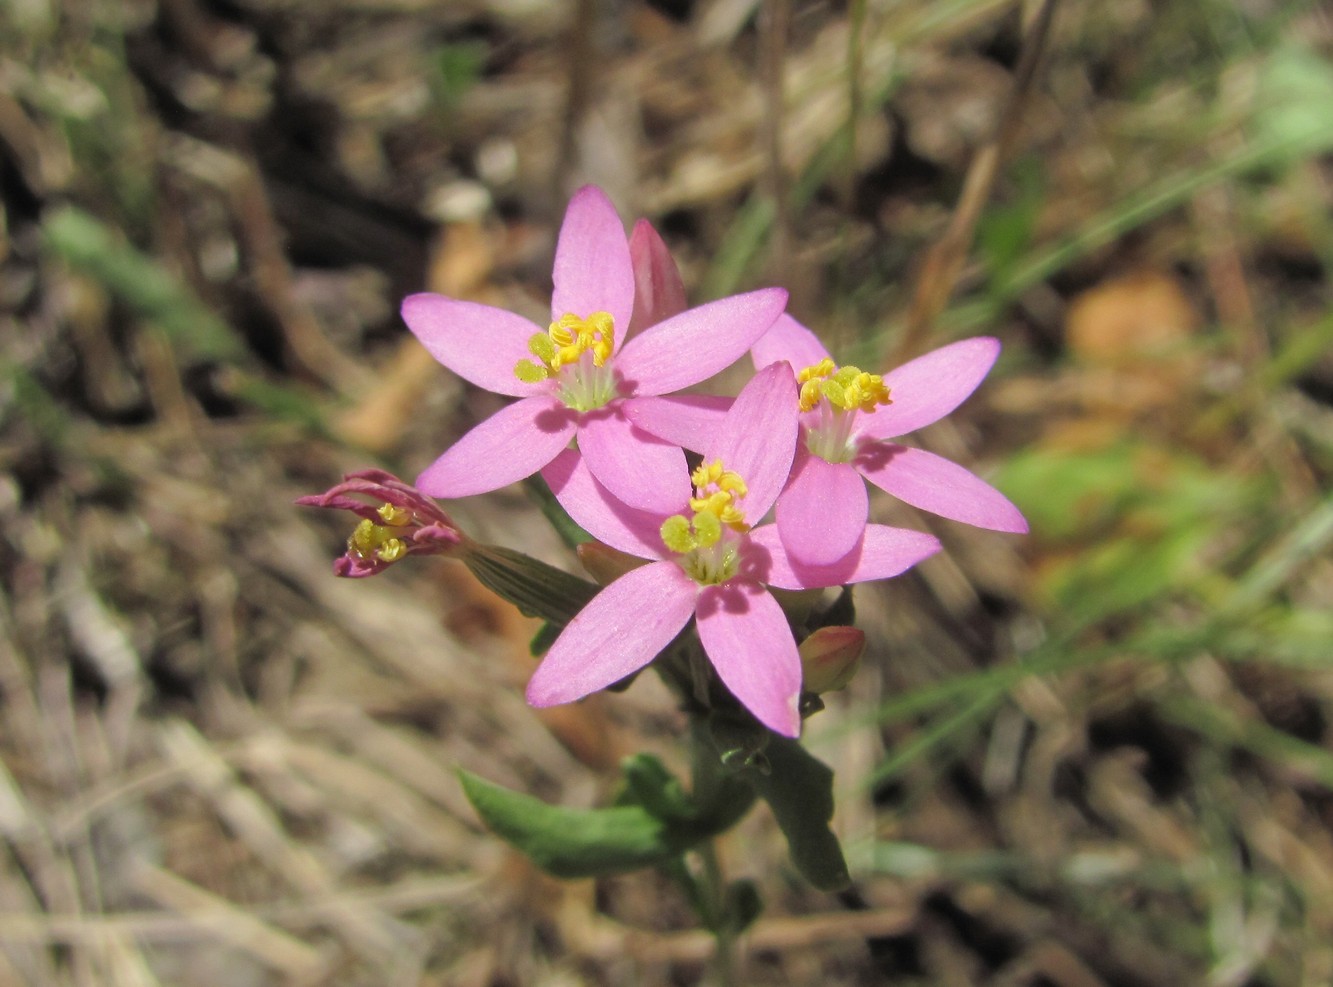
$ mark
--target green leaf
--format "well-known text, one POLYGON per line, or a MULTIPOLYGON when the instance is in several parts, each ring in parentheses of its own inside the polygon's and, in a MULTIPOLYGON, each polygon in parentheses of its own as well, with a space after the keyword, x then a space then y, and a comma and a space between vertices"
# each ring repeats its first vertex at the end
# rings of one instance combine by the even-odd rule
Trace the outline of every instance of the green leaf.
POLYGON ((650 754, 640 754, 625 758, 621 765, 627 789, 619 802, 623 805, 633 804, 641 807, 665 823, 691 819, 697 815, 697 810, 677 778, 668 771, 659 758, 650 754))
POLYGON ((791 859, 802 875, 816 888, 826 891, 840 890, 851 882, 839 842, 828 825, 833 813, 833 771, 803 748, 797 741, 774 735, 765 750, 771 771, 765 774, 753 769, 746 770, 745 777, 769 804, 788 843, 791 859))
POLYGON ((695 835, 685 828, 668 824, 638 805, 586 810, 551 806, 537 798, 492 784, 464 771, 459 772, 464 792, 487 826, 544 870, 560 878, 576 878, 606 875, 655 866, 679 855, 695 841, 695 835))
POLYGON ((733 826, 755 800, 753 790, 737 780, 714 791, 706 804, 687 800, 675 779, 652 757, 631 758, 626 767, 630 783, 623 803, 609 808, 586 810, 552 806, 536 798, 489 783, 465 771, 458 772, 466 795, 488 827, 550 874, 566 878, 599 876, 666 864, 690 848, 733 826))

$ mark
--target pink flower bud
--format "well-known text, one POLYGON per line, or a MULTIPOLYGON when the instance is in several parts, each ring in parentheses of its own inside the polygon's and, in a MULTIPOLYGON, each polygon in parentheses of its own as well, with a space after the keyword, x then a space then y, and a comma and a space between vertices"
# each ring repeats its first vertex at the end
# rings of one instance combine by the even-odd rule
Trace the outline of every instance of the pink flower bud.
POLYGON ((680 273, 663 240, 649 222, 641 219, 636 224, 628 241, 635 284, 634 307, 626 339, 641 330, 657 324, 686 310, 687 306, 685 290, 680 273))
POLYGON ((799 645, 803 677, 802 689, 806 692, 821 694, 842 689, 848 684, 858 668, 865 649, 865 633, 858 628, 847 626, 828 626, 815 631, 799 645))

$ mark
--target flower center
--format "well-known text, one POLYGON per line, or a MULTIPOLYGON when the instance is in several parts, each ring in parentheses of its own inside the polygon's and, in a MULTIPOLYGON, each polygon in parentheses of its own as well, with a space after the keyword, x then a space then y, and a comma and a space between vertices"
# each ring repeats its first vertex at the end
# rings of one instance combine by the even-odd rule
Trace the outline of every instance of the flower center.
POLYGON ((666 519, 661 528, 661 535, 664 545, 679 556, 678 560, 688 575, 701 585, 714 585, 724 583, 736 574, 739 564, 740 535, 749 530, 743 512, 736 502, 748 492, 744 480, 736 472, 725 469, 721 460, 699 466, 690 476, 696 492, 688 504, 693 516, 675 515, 666 519))
POLYGON ((354 530, 348 541, 348 552, 361 561, 395 562, 407 553, 407 543, 397 535, 411 523, 411 512, 405 509, 386 502, 376 512, 385 524, 377 524, 368 519, 362 519, 354 530))
POLYGON ((550 325, 547 333, 536 333, 528 340, 528 348, 538 362, 526 358, 517 362, 513 373, 520 380, 531 384, 554 378, 558 383, 557 395, 569 407, 577 411, 590 411, 604 406, 617 395, 617 379, 607 363, 614 349, 614 322, 610 312, 598 311, 584 318, 568 312, 550 325))
POLYGON ((889 391, 880 375, 868 373, 853 365, 839 367, 828 357, 800 371, 797 379, 800 386, 800 407, 802 412, 819 411, 817 422, 806 422, 806 444, 811 453, 831 463, 849 462, 857 452, 852 443, 852 428, 856 410, 871 414, 880 406, 892 403, 889 391))

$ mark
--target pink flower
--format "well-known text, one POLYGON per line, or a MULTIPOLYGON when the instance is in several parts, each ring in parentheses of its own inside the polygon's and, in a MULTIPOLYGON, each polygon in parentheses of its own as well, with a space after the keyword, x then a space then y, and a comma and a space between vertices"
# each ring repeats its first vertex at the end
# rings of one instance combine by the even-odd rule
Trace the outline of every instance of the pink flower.
POLYGON ((690 475, 683 470, 659 473, 653 479, 674 504, 666 510, 634 508, 616 499, 575 450, 564 451, 542 473, 572 518, 604 544, 651 562, 626 572, 599 593, 568 625, 550 649, 528 686, 528 702, 538 707, 570 702, 613 683, 649 664, 694 617, 702 646, 725 686, 766 726, 789 737, 800 733, 798 702, 802 678, 800 655, 786 616, 766 586, 803 590, 896 575, 939 549, 938 540, 922 533, 869 525, 852 549, 826 566, 809 566, 789 556, 773 526, 750 527, 769 511, 789 473, 797 439, 797 387, 789 368, 778 364, 761 371, 747 384, 704 447, 704 463, 690 475))
POLYGON ((425 293, 408 296, 401 310, 407 325, 434 357, 458 375, 483 388, 520 399, 473 428, 418 477, 418 487, 436 497, 454 498, 491 491, 536 473, 575 440, 594 475, 621 499, 653 505, 662 492, 646 487, 642 478, 682 469, 682 451, 635 428, 624 412, 633 403, 647 403, 712 376, 742 356, 772 324, 786 304, 786 291, 772 288, 726 298, 663 318, 684 301, 675 294, 664 246, 645 235, 633 254, 617 212, 601 190, 587 185, 572 197, 560 231, 554 263, 550 327, 545 330, 521 316, 486 305, 425 293), (662 319, 625 341, 637 309, 642 321, 662 319), (636 277, 656 295, 636 308, 636 277))
POLYGON ((868 500, 863 478, 913 506, 950 519, 997 531, 1026 532, 1029 526, 1017 508, 999 492, 962 467, 930 452, 894 443, 889 440, 929 424, 951 412, 974 391, 994 363, 1001 347, 995 338, 970 338, 936 349, 880 377, 851 366, 838 367, 813 333, 784 314, 750 351, 756 367, 786 360, 799 375, 802 442, 795 458, 792 474, 777 502, 776 521, 783 544, 793 557, 818 566, 838 559, 860 538, 868 517, 868 500))
POLYGON ((466 538, 439 505, 393 475, 383 470, 369 469, 346 475, 343 481, 322 494, 302 496, 295 501, 299 505, 349 511, 362 519, 349 537, 346 553, 334 561, 334 575, 353 578, 377 575, 395 562, 411 554, 441 554, 456 555, 465 550, 466 538), (357 497, 368 498, 375 503, 367 503, 357 497))

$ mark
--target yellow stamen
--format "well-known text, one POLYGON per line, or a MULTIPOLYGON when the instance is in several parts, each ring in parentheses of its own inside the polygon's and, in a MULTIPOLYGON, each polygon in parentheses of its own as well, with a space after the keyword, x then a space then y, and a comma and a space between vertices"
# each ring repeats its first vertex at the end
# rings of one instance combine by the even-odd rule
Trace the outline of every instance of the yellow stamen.
POLYGON ((387 538, 376 552, 380 560, 387 563, 395 562, 407 553, 407 545, 403 540, 396 538, 387 538))
POLYGON ((517 362, 514 372, 517 378, 529 384, 553 377, 562 366, 577 363, 585 351, 592 353, 594 366, 603 367, 614 350, 614 320, 609 312, 600 311, 583 318, 568 312, 550 325, 547 333, 534 334, 528 341, 528 349, 539 362, 525 359, 517 362))
POLYGON ((743 513, 737 505, 737 500, 746 496, 748 489, 742 477, 734 471, 725 469, 721 461, 717 460, 711 463, 703 463, 692 472, 691 480, 696 489, 696 496, 690 499, 690 507, 697 517, 705 514, 714 517, 719 522, 739 532, 748 530, 743 513))
MULTIPOLYGON (((378 525, 368 519, 361 519, 348 540, 348 551, 357 558, 366 561, 376 560, 387 563, 391 563, 403 557, 408 551, 407 543, 393 534, 389 527, 378 525)), ((384 505, 396 511, 403 510, 392 505, 384 505)), ((383 517, 384 507, 379 512, 383 517)), ((396 528, 404 526, 395 524, 396 528)))
POLYGON ((403 527, 409 524, 412 516, 410 511, 402 507, 386 502, 376 512, 386 526, 403 527))
POLYGON ((585 351, 592 351, 594 366, 602 367, 611 355, 614 343, 614 324, 611 314, 600 310, 591 314, 585 319, 568 312, 549 326, 548 335, 557 348, 554 358, 549 361, 553 370, 565 364, 576 362, 585 351))
POLYGON ((851 365, 838 368, 831 359, 825 358, 818 363, 800 371, 797 378, 800 385, 800 407, 802 411, 812 411, 823 399, 842 411, 860 410, 873 413, 880 406, 892 403, 889 390, 880 375, 871 374, 851 365))

